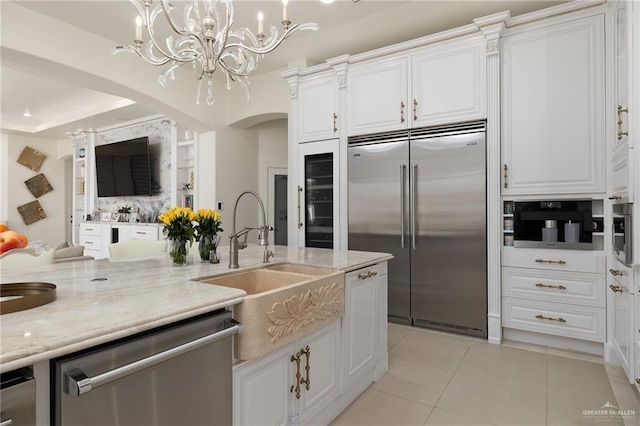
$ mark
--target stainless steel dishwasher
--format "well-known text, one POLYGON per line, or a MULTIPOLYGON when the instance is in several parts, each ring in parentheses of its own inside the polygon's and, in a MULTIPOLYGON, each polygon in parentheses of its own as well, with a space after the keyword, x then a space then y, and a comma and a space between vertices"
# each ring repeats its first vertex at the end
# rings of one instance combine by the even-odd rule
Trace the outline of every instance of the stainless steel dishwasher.
POLYGON ((57 425, 228 425, 232 423, 232 336, 241 331, 241 326, 231 319, 230 311, 221 310, 216 312, 157 329, 54 360, 52 370, 55 379, 53 397, 52 424, 57 425))
POLYGON ((0 426, 30 426, 36 424, 36 392, 35 381, 31 367, 26 367, 20 369, 4 373, 0 377, 1 382, 0 393, 0 426))

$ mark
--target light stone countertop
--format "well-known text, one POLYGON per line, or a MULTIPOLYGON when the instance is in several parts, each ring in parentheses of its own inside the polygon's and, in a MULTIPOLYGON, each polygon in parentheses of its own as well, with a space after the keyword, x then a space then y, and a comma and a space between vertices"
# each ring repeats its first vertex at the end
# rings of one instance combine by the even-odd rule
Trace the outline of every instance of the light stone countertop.
MULTIPOLYGON (((237 271, 228 269, 228 247, 220 247, 221 263, 216 265, 200 261, 197 252, 191 251, 193 263, 180 267, 172 266, 168 256, 140 261, 124 262, 111 262, 107 259, 60 263, 24 270, 0 271, 0 283, 25 282, 48 282, 57 285, 57 299, 51 303, 24 311, 0 315, 0 373, 71 353, 120 338, 243 302, 245 291, 191 281, 196 278, 237 271), (96 278, 107 278, 102 281, 91 281, 96 278)), ((271 263, 288 262, 350 271, 393 258, 390 254, 380 253, 276 246, 271 263)), ((262 265, 262 247, 250 246, 239 253, 240 270, 262 265)))

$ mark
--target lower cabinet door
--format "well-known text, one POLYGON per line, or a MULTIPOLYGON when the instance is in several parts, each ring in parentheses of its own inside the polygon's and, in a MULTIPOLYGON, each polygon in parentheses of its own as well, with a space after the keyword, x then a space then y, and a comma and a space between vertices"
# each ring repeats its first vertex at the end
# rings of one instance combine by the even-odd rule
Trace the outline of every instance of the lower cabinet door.
POLYGON ((640 392, 640 340, 637 340, 635 346, 635 373, 634 384, 639 392, 640 392))
POLYGON ((309 356, 301 362, 300 373, 309 383, 309 389, 304 384, 299 403, 299 410, 301 422, 305 424, 323 408, 340 394, 341 388, 340 371, 339 367, 341 362, 340 355, 341 321, 337 320, 332 326, 326 327, 311 335, 299 340, 299 349, 308 350, 309 356))
POLYGON ((609 289, 614 293, 613 298, 613 309, 612 344, 621 365, 630 381, 634 379, 632 376, 633 361, 633 327, 634 321, 633 302, 633 295, 629 290, 628 286, 613 278, 609 278, 609 289))
POLYGON ((271 425, 286 425, 290 423, 294 408, 290 387, 295 381, 290 357, 296 347, 293 343, 257 361, 241 366, 234 370, 233 410, 234 416, 233 423, 237 426, 266 424, 271 425))

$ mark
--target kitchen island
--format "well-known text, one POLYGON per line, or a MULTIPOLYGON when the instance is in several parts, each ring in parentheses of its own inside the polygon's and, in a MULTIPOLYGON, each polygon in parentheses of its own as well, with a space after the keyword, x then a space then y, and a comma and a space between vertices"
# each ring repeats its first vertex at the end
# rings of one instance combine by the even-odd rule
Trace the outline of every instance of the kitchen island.
MULTIPOLYGON (((202 263, 196 253, 192 253, 193 263, 180 267, 172 266, 168 256, 132 262, 111 262, 107 259, 49 265, 22 271, 1 271, 0 283, 23 282, 48 282, 57 285, 57 299, 51 303, 25 311, 2 315, 0 322, 1 337, 0 368, 3 372, 30 365, 34 366, 37 380, 43 377, 38 371, 47 369, 48 360, 203 314, 242 303, 246 293, 242 290, 197 282, 196 278, 213 276, 230 272, 227 262, 228 255, 223 247, 221 264, 202 263)), ((283 262, 341 270, 347 273, 379 263, 384 264, 392 256, 381 253, 286 247, 276 247, 272 265, 283 262)), ((251 246, 240 253, 240 270, 261 267, 263 247, 251 246)), ((38 423, 46 415, 39 392, 38 423)), ((48 387, 41 379, 38 390, 48 387)), ((375 306, 382 306, 383 298, 375 306)), ((386 308, 383 320, 386 325, 386 308)), ((350 307, 346 304, 345 315, 350 307)), ((386 327, 384 342, 386 348, 386 327)))

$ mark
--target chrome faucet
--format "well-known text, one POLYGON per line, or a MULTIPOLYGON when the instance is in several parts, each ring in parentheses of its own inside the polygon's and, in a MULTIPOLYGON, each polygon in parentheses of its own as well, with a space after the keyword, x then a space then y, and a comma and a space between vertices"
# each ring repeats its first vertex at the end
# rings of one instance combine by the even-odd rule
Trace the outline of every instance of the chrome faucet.
POLYGON ((253 229, 259 230, 259 246, 264 246, 265 250, 263 256, 263 263, 268 263, 270 258, 274 256, 274 252, 268 249, 268 233, 270 229, 266 222, 266 217, 263 203, 259 196, 255 192, 249 191, 244 191, 236 200, 233 213, 233 222, 232 233, 230 236, 230 252, 229 257, 230 261, 229 266, 230 269, 235 269, 239 268, 238 259, 239 250, 247 247, 247 240, 248 232, 253 229), (236 233, 236 214, 239 201, 246 194, 252 194, 257 200, 261 209, 262 219, 262 225, 259 227, 246 227, 236 233), (239 243, 238 238, 244 235, 244 241, 239 243))

